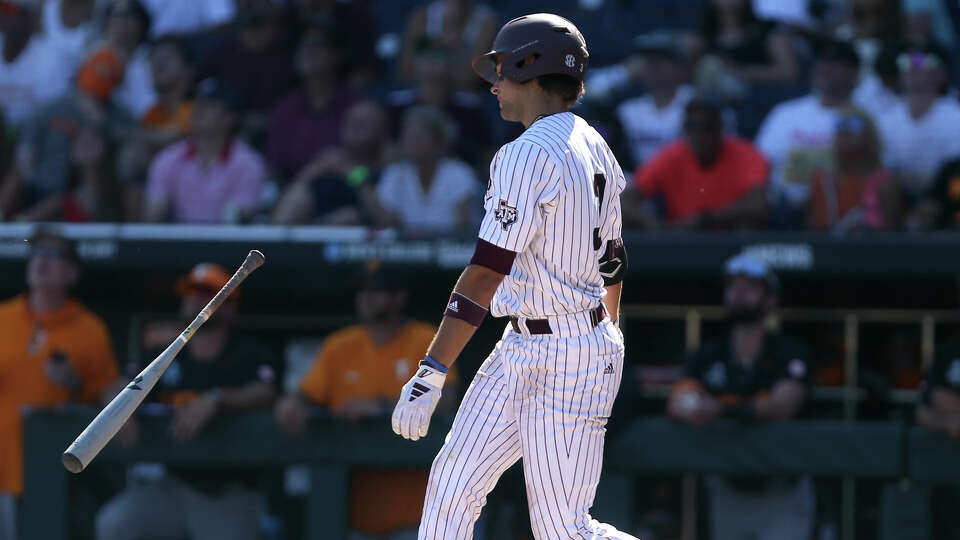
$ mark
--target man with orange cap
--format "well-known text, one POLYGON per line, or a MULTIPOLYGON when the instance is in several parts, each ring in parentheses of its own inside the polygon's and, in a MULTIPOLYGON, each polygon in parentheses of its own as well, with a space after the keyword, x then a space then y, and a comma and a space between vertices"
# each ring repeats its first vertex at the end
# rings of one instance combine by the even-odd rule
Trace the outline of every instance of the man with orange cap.
MULTIPOLYGON (((212 540, 224 538, 239 540, 259 538, 259 521, 265 509, 265 498, 256 488, 259 481, 259 471, 238 471, 227 468, 209 468, 169 467, 164 478, 127 489, 103 507, 96 519, 96 538, 107 540, 139 539, 144 537, 175 538, 188 537, 194 540, 212 540)), ((176 441, 185 444, 195 438, 217 415, 270 407, 276 392, 277 366, 270 350, 260 342, 232 330, 237 311, 237 297, 235 292, 193 337, 169 367, 155 388, 154 399, 173 407, 169 433, 176 441)), ((149 352, 143 358, 151 359, 174 338, 177 330, 194 318, 231 276, 218 264, 199 264, 177 282, 175 291, 181 298, 181 321, 171 326, 173 335, 156 326, 146 332, 145 344, 149 352)))

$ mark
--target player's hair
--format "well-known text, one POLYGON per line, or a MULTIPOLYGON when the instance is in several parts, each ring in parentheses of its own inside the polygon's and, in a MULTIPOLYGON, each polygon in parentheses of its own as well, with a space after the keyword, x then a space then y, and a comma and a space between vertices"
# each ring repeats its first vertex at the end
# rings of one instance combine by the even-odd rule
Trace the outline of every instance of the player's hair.
POLYGON ((559 96, 569 106, 574 105, 581 97, 585 92, 584 86, 582 82, 571 76, 563 74, 548 74, 535 77, 536 82, 545 92, 559 96))

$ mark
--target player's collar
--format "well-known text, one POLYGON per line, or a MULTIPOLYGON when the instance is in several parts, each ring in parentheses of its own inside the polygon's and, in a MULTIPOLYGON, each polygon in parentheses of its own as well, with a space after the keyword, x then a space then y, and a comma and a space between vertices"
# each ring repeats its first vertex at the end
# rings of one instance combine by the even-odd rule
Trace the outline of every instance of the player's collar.
POLYGON ((542 119, 563 114, 571 112, 568 110, 560 110, 562 111, 557 111, 553 113, 545 114, 541 114, 536 116, 533 121, 528 128, 533 126, 533 124, 542 119))
POLYGON ((549 114, 541 114, 535 117, 535 118, 531 124, 531 125, 537 121, 541 119, 546 118, 553 115, 558 113, 551 113, 549 114))

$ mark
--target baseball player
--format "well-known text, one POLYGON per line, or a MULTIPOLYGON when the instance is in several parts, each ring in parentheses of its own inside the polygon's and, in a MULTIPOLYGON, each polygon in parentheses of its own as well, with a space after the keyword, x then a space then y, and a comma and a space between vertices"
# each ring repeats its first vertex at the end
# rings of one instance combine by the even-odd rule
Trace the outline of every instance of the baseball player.
POLYGON ((622 280, 627 263, 621 235, 620 194, 626 185, 623 174, 605 141, 585 121, 568 111, 581 95, 588 56, 584 37, 570 21, 552 14, 532 14, 512 20, 501 29, 490 52, 473 60, 474 71, 491 83, 504 120, 523 123, 527 131, 500 149, 491 165, 483 219, 475 252, 452 292, 441 325, 417 372, 403 388, 392 418, 393 431, 412 441, 425 436, 447 372, 486 315, 510 318, 501 340, 479 369, 462 402, 452 428, 431 469, 418 539, 445 540, 472 538, 473 527, 491 489, 507 468, 522 457, 534 537, 538 539, 634 539, 591 518, 589 512, 600 476, 605 426, 619 387, 624 351, 622 335, 616 325, 622 280))

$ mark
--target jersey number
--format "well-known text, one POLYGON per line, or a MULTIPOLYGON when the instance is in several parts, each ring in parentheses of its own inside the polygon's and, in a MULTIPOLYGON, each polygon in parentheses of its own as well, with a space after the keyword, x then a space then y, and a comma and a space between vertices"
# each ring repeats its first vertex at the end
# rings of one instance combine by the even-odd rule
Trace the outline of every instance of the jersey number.
MULTIPOLYGON (((606 181, 605 176, 601 173, 596 173, 594 176, 594 192, 599 201, 598 205, 600 216, 603 216, 602 207, 606 181)), ((602 243, 600 236, 600 227, 593 228, 593 246, 595 251, 600 250, 602 243)))

